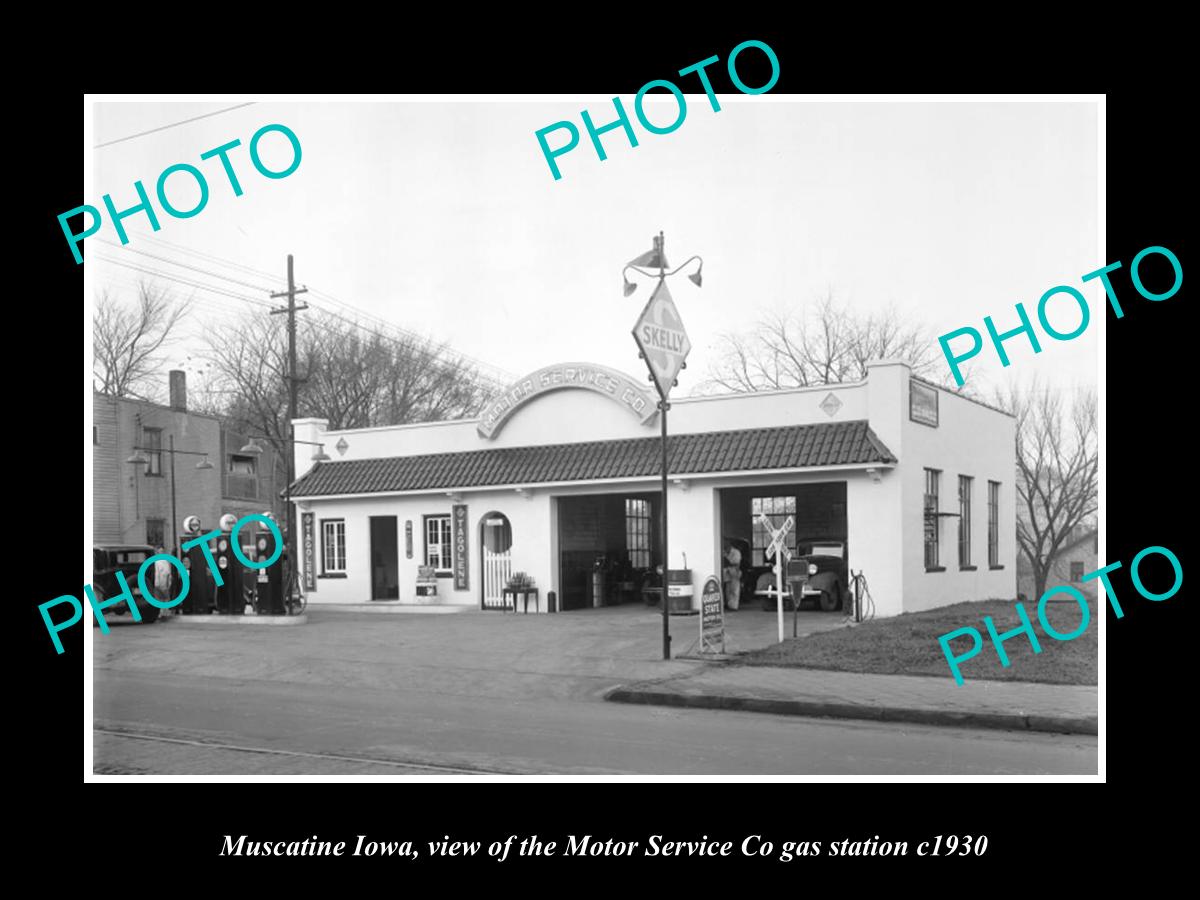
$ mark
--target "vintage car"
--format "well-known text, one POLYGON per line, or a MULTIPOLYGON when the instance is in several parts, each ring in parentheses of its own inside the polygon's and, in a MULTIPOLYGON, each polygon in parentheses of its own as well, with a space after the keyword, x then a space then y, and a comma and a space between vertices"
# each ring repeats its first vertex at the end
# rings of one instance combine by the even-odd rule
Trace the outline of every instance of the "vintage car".
MULTIPOLYGON (((158 620, 162 609, 148 603, 143 599, 137 580, 139 568, 144 561, 154 554, 154 548, 146 545, 93 545, 93 572, 91 584, 97 603, 123 593, 116 576, 117 571, 122 573, 137 606, 143 623, 152 623, 158 620)), ((128 602, 116 604, 103 610, 104 615, 129 615, 128 602)))
MULTIPOLYGON (((800 602, 802 608, 807 603, 818 607, 824 611, 834 611, 842 608, 849 594, 846 562, 845 541, 810 539, 798 541, 792 562, 807 564, 809 573, 800 602)), ((760 599, 764 610, 774 610, 776 601, 776 578, 772 565, 750 567, 749 572, 754 596, 760 599)), ((791 587, 785 576, 783 588, 784 610, 792 610, 794 600, 791 587)))
POLYGON ((843 608, 849 594, 845 541, 839 540, 811 540, 798 542, 797 554, 808 561, 810 573, 814 564, 817 572, 810 574, 804 593, 805 597, 816 596, 822 611, 832 611, 843 608))

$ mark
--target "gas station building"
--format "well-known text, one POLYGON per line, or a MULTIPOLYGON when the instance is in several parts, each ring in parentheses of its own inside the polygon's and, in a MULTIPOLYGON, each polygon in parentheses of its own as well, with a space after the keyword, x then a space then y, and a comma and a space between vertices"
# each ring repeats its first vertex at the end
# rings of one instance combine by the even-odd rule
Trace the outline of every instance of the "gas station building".
MULTIPOLYGON (((502 608, 502 590, 515 573, 525 573, 539 590, 537 609, 545 613, 553 590, 560 612, 643 599, 631 586, 662 563, 659 532, 661 461, 657 399, 643 380, 593 363, 563 363, 532 372, 495 397, 478 419, 335 431, 322 419, 295 420, 296 458, 295 502, 300 578, 310 602, 340 604, 383 602, 502 608), (332 461, 312 462, 313 444, 321 444, 332 461), (602 591, 595 572, 605 572, 602 591)), ((878 617, 969 600, 1015 597, 1014 419, 1007 414, 918 378, 902 360, 873 361, 863 381, 788 390, 672 399, 669 417, 669 568, 690 571, 695 609, 706 577, 720 574, 726 549, 740 540, 761 564, 763 534, 753 515, 765 511, 776 524, 793 516, 792 540, 842 541, 848 566, 866 577, 878 617)))

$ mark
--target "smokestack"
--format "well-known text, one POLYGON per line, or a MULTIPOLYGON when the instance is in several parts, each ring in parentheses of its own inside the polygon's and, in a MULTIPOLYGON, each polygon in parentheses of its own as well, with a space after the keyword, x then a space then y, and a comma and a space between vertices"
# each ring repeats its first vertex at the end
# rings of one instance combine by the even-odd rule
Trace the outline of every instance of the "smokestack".
POLYGON ((186 373, 182 370, 170 370, 169 375, 169 389, 170 405, 172 409, 187 412, 186 380, 186 373))

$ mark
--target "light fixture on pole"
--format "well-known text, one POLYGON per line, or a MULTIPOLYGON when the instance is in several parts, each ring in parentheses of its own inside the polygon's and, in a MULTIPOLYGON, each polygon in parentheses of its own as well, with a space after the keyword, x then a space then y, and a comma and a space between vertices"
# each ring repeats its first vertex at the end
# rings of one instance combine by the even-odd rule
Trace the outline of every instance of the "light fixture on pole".
POLYGON ((210 470, 214 468, 213 464, 209 460, 207 453, 202 460, 195 465, 195 469, 200 470, 210 470))
POLYGON ((256 443, 255 439, 251 438, 249 442, 240 449, 239 453, 251 455, 261 455, 264 451, 260 445, 256 443))
POLYGON ((136 452, 124 461, 128 464, 139 465, 149 465, 150 461, 149 459, 140 453, 140 451, 134 451, 136 452))
POLYGON ((311 460, 317 462, 330 461, 331 457, 325 453, 323 443, 318 443, 318 450, 311 456, 311 460))

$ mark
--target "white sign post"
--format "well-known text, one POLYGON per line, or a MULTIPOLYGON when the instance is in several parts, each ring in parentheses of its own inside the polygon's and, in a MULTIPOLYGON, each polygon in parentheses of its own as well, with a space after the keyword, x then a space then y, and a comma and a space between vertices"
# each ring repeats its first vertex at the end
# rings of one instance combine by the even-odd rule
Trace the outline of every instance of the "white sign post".
POLYGON ((786 536, 793 526, 793 520, 790 515, 778 529, 774 529, 769 518, 761 513, 758 517, 759 522, 771 535, 770 548, 775 560, 773 570, 776 576, 776 582, 777 594, 776 598, 777 612, 778 640, 780 644, 784 639, 783 601, 783 576, 785 557, 791 558, 786 543, 786 536))

